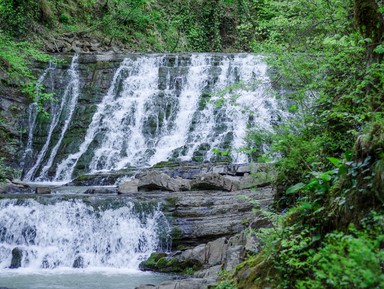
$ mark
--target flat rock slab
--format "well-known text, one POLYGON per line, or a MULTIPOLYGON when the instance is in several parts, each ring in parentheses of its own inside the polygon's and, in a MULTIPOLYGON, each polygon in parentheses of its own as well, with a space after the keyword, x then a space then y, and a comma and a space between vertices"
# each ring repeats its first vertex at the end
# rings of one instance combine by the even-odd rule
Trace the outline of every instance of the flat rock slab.
POLYGON ((173 243, 176 248, 178 245, 189 246, 195 246, 202 243, 207 243, 218 238, 231 236, 240 232, 245 228, 248 222, 256 218, 258 215, 251 210, 255 207, 250 201, 258 201, 261 208, 265 208, 272 203, 272 187, 262 187, 255 190, 240 190, 232 192, 218 191, 213 190, 205 191, 195 191, 173 192, 160 191, 140 192, 140 197, 149 200, 161 202, 163 211, 168 217, 170 223, 174 229, 173 239, 173 243))

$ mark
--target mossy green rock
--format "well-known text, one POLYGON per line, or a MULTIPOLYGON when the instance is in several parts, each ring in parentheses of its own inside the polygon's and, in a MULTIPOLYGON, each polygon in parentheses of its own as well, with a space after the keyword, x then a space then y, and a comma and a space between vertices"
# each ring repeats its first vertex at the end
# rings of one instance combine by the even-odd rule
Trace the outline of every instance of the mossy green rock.
POLYGON ((180 261, 175 257, 169 257, 164 253, 160 252, 152 253, 148 260, 144 261, 145 262, 140 263, 139 268, 146 271, 154 271, 168 273, 182 273, 193 270, 194 271, 198 270, 202 268, 202 264, 194 260, 188 260, 180 261))

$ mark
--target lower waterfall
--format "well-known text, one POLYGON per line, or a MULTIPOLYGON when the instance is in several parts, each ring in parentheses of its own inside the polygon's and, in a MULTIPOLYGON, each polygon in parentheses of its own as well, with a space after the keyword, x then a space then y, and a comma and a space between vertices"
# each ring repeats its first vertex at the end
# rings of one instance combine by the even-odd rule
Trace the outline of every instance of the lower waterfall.
POLYGON ((149 204, 145 206, 114 197, 114 199, 96 199, 92 202, 74 198, 67 200, 62 199, 54 200, 50 198, 38 199, 5 199, 0 201, 0 268, 28 268, 32 270, 45 269, 80 268, 114 268, 137 269, 140 262, 148 258, 151 252, 161 249, 166 251, 169 231, 169 227, 165 218, 157 207, 149 204))

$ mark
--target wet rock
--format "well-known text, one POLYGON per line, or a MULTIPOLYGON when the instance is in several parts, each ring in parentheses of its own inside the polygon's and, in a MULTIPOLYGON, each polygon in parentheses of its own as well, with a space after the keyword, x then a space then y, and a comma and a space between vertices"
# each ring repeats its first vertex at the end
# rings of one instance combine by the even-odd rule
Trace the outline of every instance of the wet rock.
POLYGON ((238 190, 239 188, 239 184, 216 173, 207 173, 209 174, 205 174, 197 176, 196 178, 191 181, 191 189, 196 190, 218 190, 231 191, 238 190))
POLYGON ((126 181, 122 183, 118 186, 118 193, 121 194, 125 194, 136 193, 138 192, 139 180, 137 179, 131 179, 133 180, 126 181))
POLYGON ((228 192, 219 190, 199 191, 171 192, 167 193, 161 191, 141 192, 140 197, 154 201, 158 201, 164 203, 163 211, 170 217, 169 222, 177 233, 173 238, 173 243, 174 248, 180 247, 193 247, 203 243, 207 243, 224 236, 229 237, 240 232, 253 222, 255 218, 255 214, 252 210, 255 206, 249 201, 251 200, 259 202, 260 207, 265 209, 272 201, 272 187, 263 187, 256 190, 241 190, 232 192, 228 192))
POLYGON ((157 270, 157 262, 162 258, 167 257, 167 254, 166 254, 162 252, 153 252, 147 260, 140 263, 139 266, 140 269, 146 271, 153 271, 157 270))
POLYGON ((202 265, 201 263, 194 259, 185 259, 179 258, 174 255, 167 256, 167 255, 163 253, 159 253, 155 252, 157 253, 152 253, 149 259, 140 263, 139 268, 146 271, 154 271, 168 273, 182 273, 189 269, 197 270, 201 269, 202 265))
POLYGON ((9 268, 11 269, 15 269, 21 267, 21 265, 24 253, 22 249, 17 247, 12 250, 12 255, 11 264, 9 268))
POLYGON ((95 187, 93 188, 88 189, 83 193, 86 194, 104 195, 109 194, 117 194, 118 191, 116 187, 95 187))
POLYGON ((38 187, 36 188, 35 189, 35 193, 38 194, 50 194, 52 190, 52 187, 38 187))
POLYGON ((77 256, 74 261, 72 267, 75 268, 85 268, 86 266, 85 261, 84 263, 84 258, 81 256, 77 256))
POLYGON ((154 190, 160 190, 177 192, 188 187, 187 181, 179 178, 177 179, 172 178, 166 174, 158 171, 149 171, 138 175, 137 177, 139 180, 138 190, 145 190, 149 191, 154 190))

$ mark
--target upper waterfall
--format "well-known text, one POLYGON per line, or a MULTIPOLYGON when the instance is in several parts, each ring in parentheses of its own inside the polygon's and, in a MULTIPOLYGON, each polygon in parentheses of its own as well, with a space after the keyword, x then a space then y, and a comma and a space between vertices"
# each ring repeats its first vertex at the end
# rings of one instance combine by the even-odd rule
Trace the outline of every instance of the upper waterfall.
POLYGON ((173 160, 192 161, 216 161, 218 157, 213 150, 229 151, 231 162, 242 163, 249 161, 241 149, 245 144, 244 138, 249 127, 254 127, 266 130, 272 129, 274 116, 281 113, 277 100, 271 96, 271 89, 266 65, 263 61, 262 56, 250 54, 206 54, 132 54, 118 61, 109 62, 102 58, 96 59, 95 64, 74 57, 69 68, 59 68, 69 73, 57 73, 60 85, 48 85, 49 89, 55 93, 56 101, 52 104, 50 121, 44 120, 36 127, 33 145, 35 153, 30 163, 26 163, 24 177, 28 180, 68 180, 79 174, 122 169, 131 166, 150 166, 162 161, 173 160))

